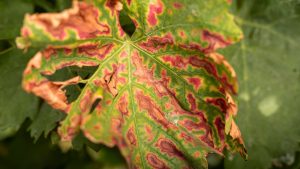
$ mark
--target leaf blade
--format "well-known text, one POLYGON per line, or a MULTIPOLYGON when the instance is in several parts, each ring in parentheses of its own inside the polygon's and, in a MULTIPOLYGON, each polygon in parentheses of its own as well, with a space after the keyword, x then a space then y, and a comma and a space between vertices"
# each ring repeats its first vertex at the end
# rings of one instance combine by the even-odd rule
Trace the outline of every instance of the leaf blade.
MULTIPOLYGON (((43 98, 53 107, 64 111, 68 116, 62 121, 58 131, 63 141, 70 141, 81 130, 88 139, 96 143, 101 143, 111 147, 118 146, 130 167, 157 168, 191 167, 198 168, 207 168, 206 154, 210 152, 221 154, 226 147, 233 151, 245 152, 238 128, 234 126, 234 122, 226 120, 236 115, 236 106, 231 96, 237 89, 235 73, 231 67, 220 54, 214 53, 217 48, 229 45, 216 35, 202 29, 195 31, 207 37, 206 42, 202 41, 200 35, 196 39, 201 43, 208 43, 208 49, 204 50, 191 46, 184 46, 174 42, 179 41, 177 37, 170 32, 166 32, 149 36, 146 42, 128 38, 120 28, 118 13, 123 5, 118 1, 94 1, 90 3, 83 2, 75 3, 72 9, 58 14, 46 14, 27 16, 27 20, 33 21, 34 25, 24 24, 22 38, 25 43, 21 42, 20 47, 28 47, 44 40, 46 48, 33 57, 24 73, 23 85, 26 90, 43 98), (41 33, 41 30, 34 27, 45 26, 45 22, 38 22, 48 16, 46 20, 55 22, 58 17, 58 27, 67 25, 72 19, 64 21, 63 17, 65 13, 72 15, 72 10, 77 9, 75 17, 81 11, 85 11, 85 6, 102 13, 89 20, 85 19, 86 24, 81 26, 85 33, 94 32, 84 26, 94 23, 98 24, 109 23, 111 32, 106 36, 98 35, 94 37, 80 37, 81 28, 66 28, 75 30, 79 36, 73 36, 72 42, 65 39, 71 37, 59 38, 36 37, 35 33, 41 33), (56 70, 70 66, 98 66, 96 72, 87 79, 81 79, 77 77, 61 82, 48 80, 44 75, 52 75, 56 70), (75 101, 68 103, 63 88, 72 84, 85 83, 81 93, 75 101), (225 133, 225 124, 230 130, 225 133), (113 49, 102 48, 113 45, 113 49), (182 65, 177 65, 175 58, 182 65), (86 44, 87 48, 81 50, 86 44), (85 65, 83 61, 89 61, 85 65), (152 50, 155 45, 156 49, 152 50)), ((44 30, 43 34, 52 36, 53 32, 44 30)), ((236 27, 229 17, 227 24, 236 27)), ((215 4, 226 2, 216 0, 215 4)), ((224 14, 229 16, 223 7, 224 14)), ((241 34, 236 28, 237 34, 241 34)), ((56 24, 52 23, 54 29, 56 24)), ((136 30, 141 33, 141 29, 136 30)))

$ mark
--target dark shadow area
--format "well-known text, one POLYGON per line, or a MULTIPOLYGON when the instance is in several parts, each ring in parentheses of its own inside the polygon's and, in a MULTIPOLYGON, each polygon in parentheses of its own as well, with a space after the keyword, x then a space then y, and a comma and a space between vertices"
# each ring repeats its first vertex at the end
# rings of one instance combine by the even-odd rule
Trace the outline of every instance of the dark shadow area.
POLYGON ((108 148, 104 146, 100 146, 92 143, 86 140, 82 135, 78 135, 73 141, 74 148, 64 153, 58 146, 51 143, 50 138, 46 139, 42 136, 35 144, 33 139, 29 135, 27 131, 29 121, 26 121, 18 132, 14 137, 10 137, 0 142, 0 168, 3 169, 85 169, 83 168, 92 169, 98 169, 103 168, 109 164, 110 166, 119 165, 124 166, 125 162, 117 148, 108 148), (92 147, 87 149, 87 146, 92 147))
POLYGON ((134 24, 133 22, 128 15, 123 9, 120 13, 119 19, 121 26, 124 31, 125 32, 130 36, 132 36, 135 31, 135 29, 136 29, 134 24))

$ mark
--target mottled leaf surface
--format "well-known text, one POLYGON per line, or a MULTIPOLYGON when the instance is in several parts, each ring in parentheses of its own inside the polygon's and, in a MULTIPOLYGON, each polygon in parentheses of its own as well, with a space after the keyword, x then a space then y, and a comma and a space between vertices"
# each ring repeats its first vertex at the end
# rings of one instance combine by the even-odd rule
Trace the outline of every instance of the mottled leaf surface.
POLYGON ((80 2, 74 1, 73 7, 60 13, 26 15, 20 37, 17 42, 19 48, 44 47, 42 51, 38 52, 29 62, 23 74, 23 88, 27 91, 41 97, 54 108, 64 111, 67 115, 60 125, 58 131, 63 141, 71 141, 81 129, 88 139, 96 143, 102 143, 109 147, 118 146, 126 160, 130 168, 207 168, 206 154, 211 152, 221 154, 225 148, 246 156, 246 152, 240 132, 233 119, 237 112, 237 107, 231 96, 237 93, 236 75, 232 68, 222 55, 216 53, 216 49, 225 47, 241 39, 242 35, 240 29, 233 23, 233 18, 228 12, 229 2, 224 0, 202 1, 164 1, 160 0, 152 1, 148 0, 134 1, 101 0, 80 2), (69 79, 57 81, 47 78, 58 70, 69 66, 94 66, 98 67, 92 76, 88 77, 75 76, 69 79), (131 38, 121 28, 118 17, 121 10, 125 11, 135 24, 136 30, 131 38), (73 101, 69 101, 64 88, 78 84, 83 87, 78 97, 73 101))
POLYGON ((227 169, 238 169, 242 168, 249 169, 266 169, 271 167, 272 165, 279 168, 284 168, 296 162, 295 155, 295 151, 299 149, 300 131, 299 124, 300 118, 299 114, 300 106, 300 58, 299 54, 300 34, 300 15, 299 1, 295 0, 288 1, 272 0, 261 1, 249 0, 240 0, 234 6, 235 13, 240 16, 237 20, 242 27, 245 35, 244 41, 225 50, 225 55, 230 57, 230 61, 235 69, 237 73, 240 84, 239 103, 239 112, 245 115, 237 117, 237 122, 241 128, 249 154, 249 160, 245 162, 236 156, 231 160, 226 160, 225 164, 227 169))

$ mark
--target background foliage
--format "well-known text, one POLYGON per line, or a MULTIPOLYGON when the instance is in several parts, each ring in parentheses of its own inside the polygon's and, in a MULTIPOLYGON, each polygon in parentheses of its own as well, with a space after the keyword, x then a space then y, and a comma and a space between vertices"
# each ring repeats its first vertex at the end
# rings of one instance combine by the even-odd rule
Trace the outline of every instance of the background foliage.
MULTIPOLYGON (((300 0, 234 0, 232 10, 236 17, 236 21, 243 29, 245 37, 243 41, 222 51, 236 70, 240 82, 239 103, 239 114, 237 118, 237 122, 243 134, 249 154, 249 159, 246 163, 240 156, 231 156, 223 162, 221 158, 213 156, 209 159, 212 168, 222 168, 233 169, 247 168, 252 169, 283 168, 300 168, 299 155, 300 127, 298 127, 300 104, 300 58, 298 53, 300 38, 300 0)), ((50 143, 57 142, 57 136, 52 132, 57 122, 65 116, 61 113, 51 109, 39 99, 23 92, 20 85, 22 72, 26 64, 35 51, 29 51, 25 53, 15 48, 15 38, 18 34, 25 13, 60 11, 71 5, 69 0, 0 0, 0 133, 0 168, 110 168, 115 167, 124 169, 124 162, 117 150, 93 145, 80 136, 74 140, 75 149, 63 154, 59 147, 50 143), (94 149, 87 148, 86 144, 94 149), (98 153, 92 149, 99 150, 98 153), (19 133, 15 134, 20 129, 19 133)), ((73 69, 65 72, 60 72, 59 76, 67 76, 71 73, 85 73, 81 70, 73 69)), ((131 30, 130 21, 122 23, 131 30)))

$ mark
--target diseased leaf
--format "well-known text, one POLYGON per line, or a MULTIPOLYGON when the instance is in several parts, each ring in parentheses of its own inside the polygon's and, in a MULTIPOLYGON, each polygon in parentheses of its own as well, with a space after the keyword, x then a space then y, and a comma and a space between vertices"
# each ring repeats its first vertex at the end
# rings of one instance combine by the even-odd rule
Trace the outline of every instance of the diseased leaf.
POLYGON ((234 7, 238 22, 243 28, 245 35, 245 39, 240 43, 225 50, 225 54, 230 57, 230 61, 236 69, 239 80, 241 85, 239 97, 239 103, 240 111, 246 114, 243 116, 238 116, 237 122, 241 128, 249 154, 249 161, 245 162, 236 156, 231 160, 226 160, 225 165, 227 169, 265 169, 273 167, 286 168, 295 161, 295 151, 299 150, 300 130, 298 126, 300 119, 299 113, 300 107, 300 59, 299 55, 300 33, 300 14, 299 1, 295 0, 286 1, 276 0, 267 0, 263 1, 255 0, 240 0, 234 7))
POLYGON ((246 154, 240 132, 233 119, 237 111, 237 107, 231 95, 237 93, 236 75, 234 71, 222 55, 216 53, 216 49, 225 47, 239 40, 243 36, 233 21, 233 17, 227 12, 229 5, 228 1, 222 0, 202 1, 152 1, 148 0, 136 1, 99 0, 95 1, 74 2, 73 7, 60 13, 39 14, 27 15, 21 32, 22 36, 16 40, 20 48, 37 47, 46 47, 32 58, 24 72, 23 87, 26 91, 41 97, 54 108, 66 112, 67 116, 61 123, 58 131, 63 141, 71 141, 80 129, 88 139, 96 143, 102 143, 109 147, 118 146, 126 160, 130 168, 207 168, 206 155, 211 152, 221 154, 225 148, 240 152, 245 158, 246 154), (57 70, 70 66, 99 66, 95 73, 86 79, 76 76, 64 81, 50 81, 46 76, 53 75, 57 70), (130 16, 136 26, 136 30, 132 37, 125 34, 118 19, 119 14, 122 9, 130 16), (85 84, 76 101, 69 102, 64 90, 65 87, 77 84, 85 84))

